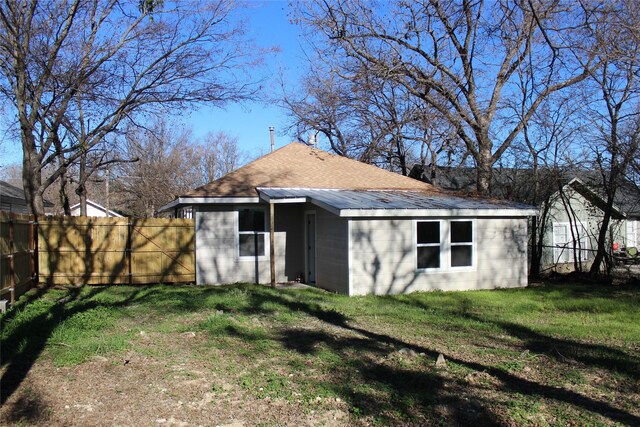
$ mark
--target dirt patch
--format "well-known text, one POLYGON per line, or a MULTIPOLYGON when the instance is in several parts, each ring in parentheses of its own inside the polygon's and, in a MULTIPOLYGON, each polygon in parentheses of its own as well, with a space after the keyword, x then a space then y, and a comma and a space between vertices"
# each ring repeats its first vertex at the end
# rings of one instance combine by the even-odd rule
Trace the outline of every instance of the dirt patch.
MULTIPOLYGON (((178 352, 170 358, 159 358, 142 354, 146 351, 132 351, 122 356, 114 357, 96 357, 92 360, 74 367, 57 368, 47 361, 35 364, 17 391, 0 410, 0 418, 3 424, 98 426, 129 425, 178 426, 250 426, 263 424, 272 425, 326 425, 339 426, 352 424, 346 404, 336 399, 320 399, 314 407, 280 399, 257 399, 237 385, 237 379, 232 375, 223 375, 208 363, 190 355, 188 351, 178 352)), ((173 348, 190 348, 179 342, 181 333, 176 335, 173 348)), ((150 348, 143 343, 141 350, 150 348)))
MULTIPOLYGON (((95 356, 89 361, 73 367, 57 367, 45 357, 33 366, 18 389, 0 410, 0 425, 24 424, 38 426, 102 426, 125 425, 174 426, 220 426, 233 427, 262 425, 295 426, 333 426, 368 425, 367 420, 354 418, 347 403, 338 397, 317 396, 310 398, 295 392, 288 398, 265 396, 260 397, 262 388, 255 390, 242 385, 242 377, 254 373, 251 361, 240 358, 232 362, 223 351, 208 347, 203 351, 201 346, 211 338, 200 332, 162 333, 141 331, 136 334, 129 351, 121 355, 95 356), (219 369, 221 361, 237 364, 219 369)), ((354 334, 345 330, 340 336, 336 328, 329 327, 334 339, 352 339, 354 334)), ((319 380, 324 374, 311 366, 305 366, 306 373, 319 380)), ((274 367, 272 372, 296 380, 296 375, 287 370, 274 367)), ((323 328, 319 321, 304 328, 312 327, 323 328)))

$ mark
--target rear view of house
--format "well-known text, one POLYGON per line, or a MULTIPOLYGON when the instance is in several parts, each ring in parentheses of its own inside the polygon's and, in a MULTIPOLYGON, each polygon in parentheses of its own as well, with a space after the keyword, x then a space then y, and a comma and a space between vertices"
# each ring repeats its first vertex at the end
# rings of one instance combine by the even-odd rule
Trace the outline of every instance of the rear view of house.
POLYGON ((275 267, 275 281, 282 282, 300 280, 330 290, 350 295, 375 294, 393 294, 424 290, 456 290, 527 286, 527 217, 537 213, 531 207, 519 204, 453 196, 425 183, 297 143, 291 143, 219 179, 182 196, 163 208, 180 217, 182 210, 191 210, 195 218, 197 284, 219 284, 239 282, 268 283, 271 279, 271 266, 275 267))

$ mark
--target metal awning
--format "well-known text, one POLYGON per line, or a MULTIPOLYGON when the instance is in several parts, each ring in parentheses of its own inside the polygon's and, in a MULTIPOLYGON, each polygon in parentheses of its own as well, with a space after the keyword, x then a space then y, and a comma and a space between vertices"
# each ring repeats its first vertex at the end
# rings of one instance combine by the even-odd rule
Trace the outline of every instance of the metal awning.
POLYGON ((519 217, 536 215, 538 211, 535 207, 518 203, 494 200, 469 198, 447 195, 427 195, 419 192, 391 190, 362 191, 354 190, 276 188, 275 188, 257 188, 258 192, 262 200, 272 203, 311 203, 324 208, 342 217, 375 216, 490 216, 519 217))

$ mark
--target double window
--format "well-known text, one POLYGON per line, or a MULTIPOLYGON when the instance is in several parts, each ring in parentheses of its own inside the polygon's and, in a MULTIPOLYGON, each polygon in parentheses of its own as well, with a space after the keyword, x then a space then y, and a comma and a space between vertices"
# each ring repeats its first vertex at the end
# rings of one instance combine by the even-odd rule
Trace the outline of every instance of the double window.
POLYGON ((266 222, 266 213, 264 209, 254 208, 243 208, 238 210, 238 215, 239 257, 260 257, 265 256, 266 236, 267 229, 266 222))
POLYGON ((580 261, 586 261, 589 257, 589 242, 587 230, 581 223, 577 223, 571 224, 567 222, 553 223, 553 250, 555 263, 573 263, 577 255, 580 261))
POLYGON ((461 268, 474 266, 474 259, 473 220, 435 221, 417 221, 416 226, 417 268, 423 270, 437 270, 447 268, 461 268))

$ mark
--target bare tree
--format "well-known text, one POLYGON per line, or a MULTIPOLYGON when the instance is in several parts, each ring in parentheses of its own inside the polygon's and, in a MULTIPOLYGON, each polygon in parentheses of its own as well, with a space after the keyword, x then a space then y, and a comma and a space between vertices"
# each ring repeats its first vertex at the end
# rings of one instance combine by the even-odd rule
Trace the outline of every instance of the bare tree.
POLYGON ((210 131, 193 150, 194 157, 192 164, 200 166, 197 174, 198 185, 206 184, 219 178, 235 170, 246 162, 246 156, 240 149, 238 145, 238 139, 223 132, 214 133, 210 131))
POLYGON ((494 2, 447 1, 425 0, 379 3, 362 0, 310 0, 298 6, 297 21, 308 28, 321 56, 338 69, 360 67, 382 79, 391 80, 403 86, 409 94, 434 108, 451 127, 476 163, 478 191, 486 195, 489 191, 493 166, 520 133, 542 103, 552 94, 585 79, 598 64, 591 50, 593 38, 591 21, 599 10, 587 3, 559 2, 525 2, 505 0, 494 2), (504 101, 521 95, 514 88, 518 70, 525 70, 532 76, 525 110, 521 118, 511 115, 504 101))
POLYGON ((248 64, 256 50, 241 42, 243 29, 230 19, 236 3, 229 0, 210 0, 177 2, 122 0, 3 0, 0 7, 0 92, 13 108, 23 150, 23 183, 28 204, 33 213, 43 214, 42 195, 46 189, 92 148, 104 142, 106 137, 120 128, 123 122, 137 120, 141 113, 201 102, 219 104, 245 98, 250 92, 246 79, 234 73, 248 64), (45 167, 55 168, 45 179, 41 173, 45 167))
POLYGON ((119 164, 114 171, 114 180, 113 191, 123 211, 133 216, 142 217, 153 217, 157 209, 196 184, 189 174, 190 164, 188 160, 192 160, 190 142, 192 133, 187 129, 180 129, 165 118, 160 118, 146 128, 136 128, 132 126, 127 130, 121 156, 138 159, 136 162, 119 164))
POLYGON ((237 145, 237 139, 222 132, 208 134, 200 140, 194 139, 191 128, 182 128, 176 122, 164 117, 156 119, 145 128, 131 126, 127 130, 121 151, 117 155, 121 158, 136 158, 135 162, 119 163, 113 167, 113 195, 116 206, 129 215, 143 217, 153 217, 159 208, 189 190, 219 178, 241 166, 247 158, 237 145))
POLYGON ((454 140, 450 138, 438 138, 444 128, 429 106, 409 94, 403 86, 391 80, 383 79, 368 72, 365 67, 337 70, 319 60, 312 61, 302 80, 302 84, 294 92, 283 89, 284 95, 282 104, 289 113, 292 123, 291 128, 301 141, 308 140, 307 135, 315 142, 319 136, 328 142, 330 149, 338 154, 389 169, 407 175, 413 163, 425 163, 427 159, 435 166, 435 160, 454 140))
MULTIPOLYGON (((597 131, 596 139, 598 143, 593 146, 595 171, 599 171, 606 202, 597 238, 597 249, 595 258, 591 266, 590 273, 593 277, 599 274, 602 264, 606 260, 608 235, 617 190, 625 181, 638 157, 640 145, 640 85, 637 77, 640 70, 640 34, 636 33, 633 41, 626 40, 626 46, 633 50, 615 59, 606 59, 604 67, 593 77, 600 90, 602 100, 598 107, 591 109, 592 117, 598 118, 593 122, 593 129, 597 131)), ((639 28, 635 23, 633 29, 626 28, 634 32, 639 28)), ((609 42, 621 41, 614 38, 609 42)))

